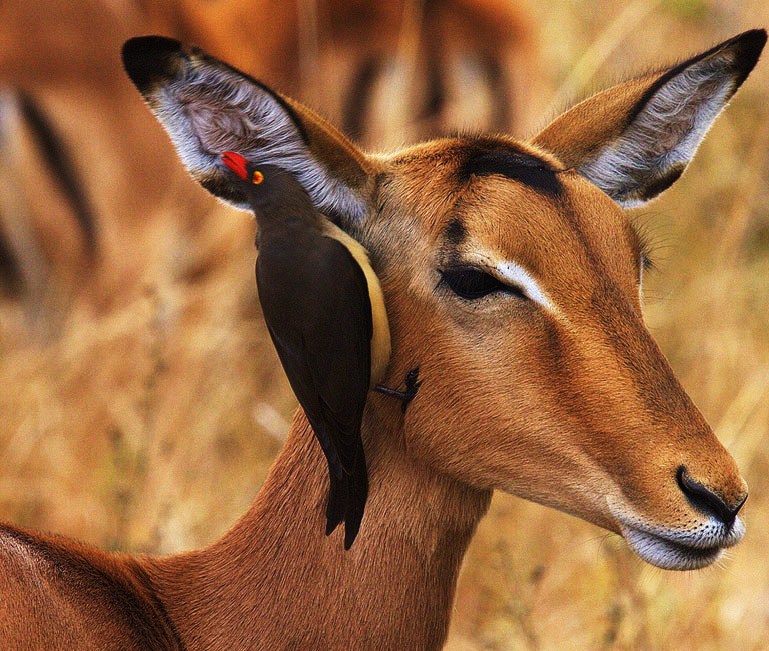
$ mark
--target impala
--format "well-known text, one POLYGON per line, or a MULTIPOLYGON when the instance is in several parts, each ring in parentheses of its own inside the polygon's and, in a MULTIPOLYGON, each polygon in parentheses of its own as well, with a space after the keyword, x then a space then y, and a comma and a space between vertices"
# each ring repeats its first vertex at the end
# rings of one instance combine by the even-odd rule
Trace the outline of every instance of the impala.
POLYGON ((278 85, 285 92, 313 103, 324 115, 342 125, 344 131, 369 146, 380 147, 441 135, 467 125, 467 116, 471 116, 474 129, 503 130, 522 125, 533 116, 528 109, 540 95, 535 23, 517 3, 506 0, 392 0, 385 2, 366 2, 359 0, 317 0, 277 3, 270 0, 221 0, 212 3, 195 0, 157 0, 146 5, 150 25, 158 32, 196 43, 244 70, 278 85))
POLYGON ((173 212, 164 204, 179 186, 188 188, 189 180, 182 170, 171 170, 176 154, 159 135, 155 122, 143 107, 132 101, 136 92, 123 73, 117 53, 124 39, 146 28, 143 22, 121 19, 103 0, 48 0, 44 11, 31 11, 27 2, 0 2, 0 295, 4 284, 15 303, 33 318, 24 321, 22 331, 49 335, 60 330, 63 315, 71 313, 73 300, 85 296, 94 305, 125 304, 126 287, 137 284, 151 264, 152 246, 145 234, 159 224, 211 209, 206 197, 189 196, 192 204, 181 209, 176 200, 173 212), (133 244, 129 252, 123 244, 129 239, 133 244))
MULTIPOLYGON (((126 99, 134 91, 123 75, 114 52, 130 33, 157 31, 192 41, 274 82, 293 95, 309 99, 363 141, 375 146, 438 135, 461 125, 463 116, 473 115, 474 126, 500 131, 524 123, 539 80, 533 21, 509 0, 399 0, 372 4, 355 0, 312 0, 308 2, 276 2, 269 0, 158 0, 128 5, 122 13, 101 0, 49 0, 45 12, 30 12, 26 2, 4 2, 0 8, 0 301, 5 293, 22 303, 38 323, 68 309, 70 300, 114 275, 123 287, 151 264, 152 250, 141 250, 160 220, 176 225, 193 210, 205 214, 211 207, 186 191, 193 208, 163 205, 189 182, 180 167, 171 165, 174 153, 147 124, 150 117, 143 107, 126 99), (35 163, 45 157, 50 192, 41 193, 35 163), (121 243, 128 239, 136 243, 129 256, 121 243)), ((115 288, 103 290, 114 300, 115 288)))
POLYGON ((362 430, 370 477, 369 501, 358 539, 345 553, 340 532, 324 537, 325 461, 301 410, 296 413, 284 447, 251 508, 228 533, 207 548, 169 557, 110 555, 61 538, 27 533, 7 525, 0 529, 0 636, 7 648, 180 649, 437 649, 444 642, 460 562, 496 488, 566 511, 619 534, 641 558, 660 567, 681 570, 707 566, 743 537, 744 527, 737 514, 748 493, 735 464, 684 391, 642 322, 640 289, 646 251, 623 209, 652 199, 679 178, 709 126, 755 65, 767 35, 754 29, 674 67, 621 84, 584 100, 526 143, 503 137, 458 137, 429 142, 386 156, 367 156, 309 110, 200 51, 161 36, 131 39, 123 50, 126 70, 170 135, 191 175, 214 194, 242 208, 244 199, 229 183, 218 154, 230 150, 289 169, 304 185, 319 210, 367 247, 382 284, 391 330, 392 354, 384 382, 395 387, 418 364, 424 382, 406 413, 390 397, 370 394, 362 430))

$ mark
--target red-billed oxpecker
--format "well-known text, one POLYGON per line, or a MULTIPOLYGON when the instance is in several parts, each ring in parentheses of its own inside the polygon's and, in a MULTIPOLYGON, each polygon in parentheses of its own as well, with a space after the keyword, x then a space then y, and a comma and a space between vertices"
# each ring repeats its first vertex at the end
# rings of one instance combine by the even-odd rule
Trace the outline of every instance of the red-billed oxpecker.
MULTIPOLYGON (((368 493, 367 471, 360 431, 363 412, 369 390, 382 378, 390 357, 390 337, 382 290, 363 247, 314 208, 306 191, 292 174, 274 165, 255 165, 237 153, 225 152, 220 159, 239 179, 238 186, 254 210, 258 227, 256 275, 260 301, 267 327, 291 386, 310 423, 328 461, 330 481, 326 534, 330 534, 340 522, 345 521, 345 550, 350 547, 358 533, 368 493)), ((416 370, 407 377, 407 390, 405 394, 379 386, 380 390, 403 399, 404 408, 417 390, 416 370)))

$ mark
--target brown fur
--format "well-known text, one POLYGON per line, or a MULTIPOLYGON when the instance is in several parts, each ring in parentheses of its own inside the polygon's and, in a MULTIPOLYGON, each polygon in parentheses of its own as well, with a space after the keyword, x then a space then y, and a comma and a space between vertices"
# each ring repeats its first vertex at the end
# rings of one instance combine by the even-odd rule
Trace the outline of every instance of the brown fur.
MULTIPOLYGON (((529 106, 539 80, 533 22, 521 9, 499 0, 453 0, 435 3, 424 19, 415 14, 417 2, 366 3, 359 0, 324 0, 298 11, 302 3, 259 0, 166 0, 126 3, 121 13, 100 0, 46 2, 45 11, 31 11, 27 3, 14 0, 0 5, 0 89, 12 94, 27 92, 50 119, 65 149, 72 152, 76 178, 95 215, 94 256, 90 255, 72 209, 30 137, 28 125, 0 115, 0 292, 14 297, 39 330, 52 333, 80 297, 103 306, 139 282, 144 268, 151 264, 153 242, 147 242, 147 222, 165 221, 167 230, 193 230, 212 209, 205 196, 190 185, 147 112, 133 100, 133 92, 119 68, 118 53, 121 43, 131 35, 156 31, 199 44, 295 96, 304 98, 341 125, 350 110, 360 111, 360 141, 381 147, 389 137, 403 143, 405 129, 413 141, 460 127, 453 115, 460 112, 448 104, 426 118, 421 113, 431 75, 456 83, 456 59, 468 52, 493 63, 500 74, 484 86, 486 110, 482 120, 479 93, 473 94, 474 129, 502 129, 525 126, 524 87, 529 106), (410 86, 394 125, 392 105, 379 91, 367 102, 356 104, 354 82, 370 59, 388 63, 400 56, 422 62, 407 75, 410 86), (414 30, 417 53, 399 51, 402 34, 414 30), (318 24, 308 23, 301 11, 317 3, 318 24), (301 40, 317 41, 317 51, 302 49, 301 40), (422 64, 430 57, 440 64, 437 72, 422 64), (122 244, 127 240, 135 243, 130 255, 122 244), (182 195, 190 206, 177 206, 182 195), (332 69, 334 78, 321 77, 332 69), (309 68, 301 61, 314 59, 309 68)), ((446 91, 460 101, 456 87, 446 91)))
POLYGON ((138 14, 118 18, 102 0, 51 0, 42 8, 31 9, 29 4, 15 0, 0 4, 0 88, 14 104, 21 92, 29 96, 51 123, 62 148, 69 153, 80 189, 93 209, 95 224, 93 256, 86 253, 85 236, 73 215, 73 208, 60 191, 60 181, 41 153, 29 123, 15 111, 0 114, 0 239, 6 239, 22 272, 19 302, 34 315, 34 329, 53 332, 76 300, 83 297, 102 309, 135 288, 152 259, 154 243, 145 236, 149 226, 189 232, 214 203, 190 183, 153 119, 135 99, 135 92, 121 70, 118 52, 124 39, 145 29, 145 19, 138 14))
MULTIPOLYGON (((354 192, 366 195, 371 214, 343 226, 370 251, 384 293, 392 335, 392 356, 384 381, 393 387, 417 364, 425 383, 404 416, 397 402, 379 394, 369 397, 362 431, 371 481, 368 510, 355 546, 345 554, 340 532, 323 537, 325 464, 301 411, 295 418, 287 441, 252 508, 222 539, 202 550, 165 558, 111 556, 73 544, 7 529, 0 539, 5 582, 2 586, 3 624, 10 639, 30 639, 29 648, 50 648, 52 621, 65 640, 122 640, 124 649, 139 640, 153 648, 220 649, 437 649, 445 639, 459 565, 474 530, 495 488, 547 504, 619 533, 618 507, 656 528, 695 532, 706 516, 689 502, 675 481, 679 467, 730 505, 740 502, 746 490, 735 464, 684 391, 643 323, 638 289, 640 260, 638 239, 621 207, 573 170, 564 170, 556 146, 551 152, 506 138, 438 140, 386 157, 366 158, 312 113, 294 105, 304 129, 330 135, 313 141, 309 155, 325 161, 344 160, 354 192), (553 310, 508 294, 475 302, 461 300, 440 282, 440 270, 477 250, 525 266, 555 306, 553 310), (459 171, 468 156, 482 145, 547 159, 563 189, 553 196, 498 174, 460 180, 459 171)), ((606 116, 597 104, 591 118, 604 123, 609 134, 622 130, 609 120, 628 121, 609 91, 606 116)), ((584 146, 558 138, 565 152, 584 146)), ((150 97, 164 81, 159 78, 143 92, 150 97)), ((576 121, 568 133, 582 133, 576 121)))
POLYGON ((312 104, 335 123, 349 127, 348 134, 367 147, 388 147, 453 132, 458 129, 491 130, 526 129, 535 116, 530 109, 543 87, 535 36, 535 23, 520 5, 503 0, 453 0, 368 2, 364 0, 313 0, 309 2, 272 2, 268 0, 165 0, 147 4, 150 31, 196 44, 254 76, 312 104), (467 92, 468 74, 460 67, 469 60, 478 67, 479 86, 467 92), (387 69, 397 65, 399 72, 388 79, 387 69), (472 125, 462 121, 473 115, 472 125))

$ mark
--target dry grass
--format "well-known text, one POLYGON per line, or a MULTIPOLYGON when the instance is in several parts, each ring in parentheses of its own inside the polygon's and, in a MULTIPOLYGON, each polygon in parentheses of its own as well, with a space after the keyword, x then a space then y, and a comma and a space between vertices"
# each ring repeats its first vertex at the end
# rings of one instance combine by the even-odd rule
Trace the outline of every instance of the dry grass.
MULTIPOLYGON (((251 228, 246 217, 208 205, 192 230, 145 227, 144 271, 125 283, 106 311, 87 295, 70 307, 58 336, 45 342, 30 337, 22 315, 11 304, 0 305, 0 517, 16 523, 61 532, 110 548, 168 552, 204 544, 220 534, 249 504, 279 446, 277 439, 294 404, 264 337, 253 288, 251 228)), ((687 574, 667 573, 641 564, 617 538, 571 517, 499 494, 470 549, 461 579, 449 646, 453 650, 564 649, 764 649, 769 640, 769 314, 769 61, 763 61, 711 133, 683 180, 647 212, 636 216, 656 241, 658 270, 647 279, 647 315, 650 326, 685 386, 739 462, 752 491, 745 510, 748 536, 718 567, 687 574)), ((640 67, 680 57, 744 29, 769 25, 769 6, 760 0, 746 2, 679 0, 579 3, 561 0, 535 6, 542 28, 541 41, 560 104, 640 67)))

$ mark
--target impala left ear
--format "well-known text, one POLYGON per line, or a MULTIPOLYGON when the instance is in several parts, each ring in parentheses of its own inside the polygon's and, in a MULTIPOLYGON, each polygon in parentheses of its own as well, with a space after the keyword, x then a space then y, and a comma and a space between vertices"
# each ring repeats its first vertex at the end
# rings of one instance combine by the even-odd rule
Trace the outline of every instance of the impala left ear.
POLYGON ((567 168, 575 169, 624 207, 639 205, 656 197, 680 177, 715 119, 753 69, 767 40, 766 30, 758 29, 745 32, 705 52, 671 68, 620 84, 586 99, 559 117, 533 139, 533 143, 557 155, 567 168))
POLYGON ((250 205, 228 173, 220 155, 226 151, 238 152, 253 162, 273 164, 293 172, 305 188, 317 209, 344 225, 355 225, 367 215, 372 172, 370 162, 345 136, 308 108, 280 94, 258 81, 194 47, 186 47, 176 40, 157 35, 132 38, 125 43, 122 52, 125 69, 151 110, 169 134, 185 166, 196 181, 213 194, 239 208, 250 210, 250 205))

